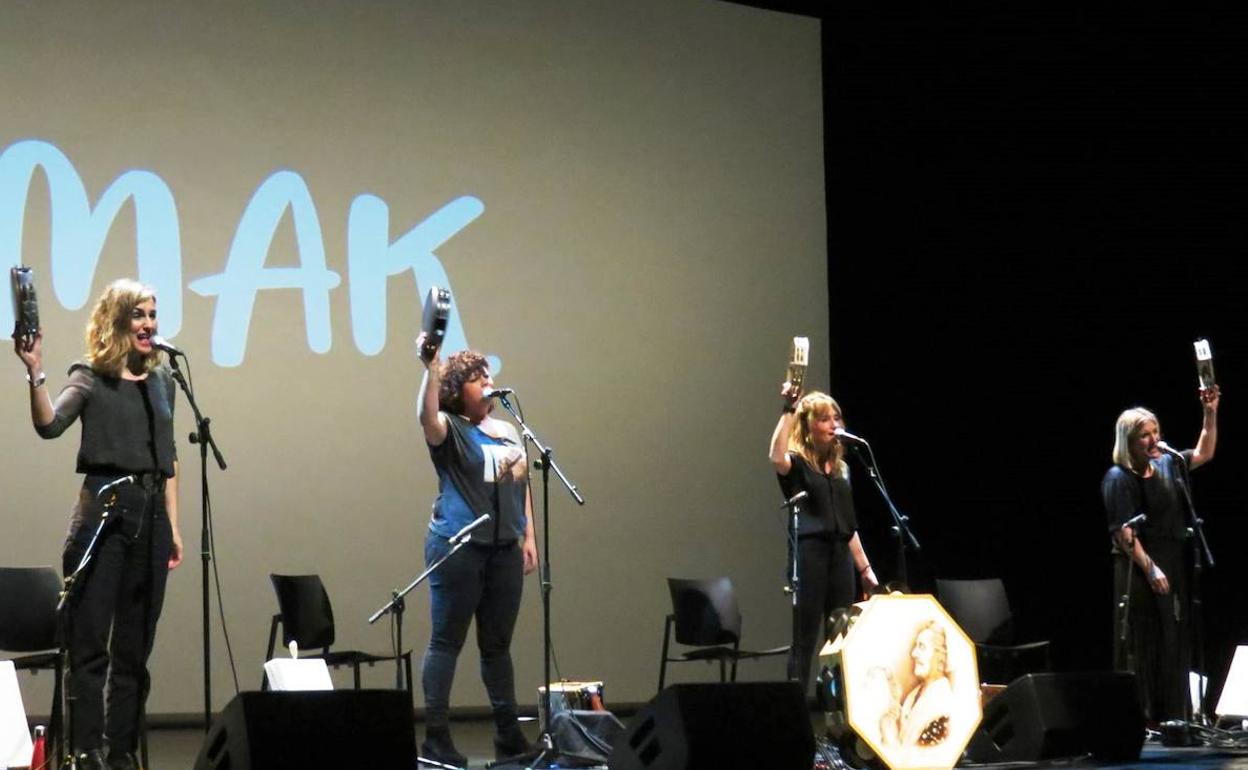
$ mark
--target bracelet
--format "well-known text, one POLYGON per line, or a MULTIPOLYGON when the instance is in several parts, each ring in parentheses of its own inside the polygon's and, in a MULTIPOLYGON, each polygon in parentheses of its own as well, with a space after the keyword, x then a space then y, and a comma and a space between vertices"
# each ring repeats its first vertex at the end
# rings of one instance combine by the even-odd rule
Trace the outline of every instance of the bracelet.
POLYGON ((868 563, 859 570, 859 575, 865 575, 867 572, 872 570, 872 566, 868 563))
POLYGON ((32 388, 37 388, 43 385, 46 381, 46 373, 40 372, 36 377, 32 378, 29 372, 25 375, 25 378, 32 388))
POLYGON ((796 411, 796 405, 792 402, 786 401, 782 408, 782 414, 794 414, 796 411))

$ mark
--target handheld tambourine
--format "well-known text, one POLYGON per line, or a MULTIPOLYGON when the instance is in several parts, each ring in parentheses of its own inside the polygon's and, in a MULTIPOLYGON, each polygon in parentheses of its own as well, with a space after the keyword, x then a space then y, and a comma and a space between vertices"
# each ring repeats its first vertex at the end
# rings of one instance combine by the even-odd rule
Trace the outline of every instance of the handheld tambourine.
POLYGON ((432 360, 443 343, 451 307, 451 295, 449 290, 435 286, 431 286, 424 303, 423 310, 422 331, 426 334, 420 353, 421 357, 426 360, 432 360))

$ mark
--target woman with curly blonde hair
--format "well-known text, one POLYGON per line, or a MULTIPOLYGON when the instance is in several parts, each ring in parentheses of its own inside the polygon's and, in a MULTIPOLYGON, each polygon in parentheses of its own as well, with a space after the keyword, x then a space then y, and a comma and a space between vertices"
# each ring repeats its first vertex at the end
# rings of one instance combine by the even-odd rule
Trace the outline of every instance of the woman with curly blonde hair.
POLYGON ((781 391, 785 406, 771 438, 770 457, 786 500, 803 491, 807 497, 798 504, 798 630, 789 657, 789 677, 800 682, 804 692, 809 685, 812 658, 823 629, 824 620, 836 609, 850 605, 855 597, 855 572, 865 595, 879 585, 859 537, 844 448, 835 431, 844 427, 841 410, 834 398, 816 391, 801 397, 800 389, 785 381, 781 391))
POLYGON ((69 525, 62 561, 65 575, 74 572, 108 507, 110 513, 85 572, 78 576, 68 605, 66 642, 70 659, 69 690, 73 728, 69 744, 79 770, 129 770, 137 767, 138 724, 150 684, 147 663, 163 601, 168 571, 181 564, 183 547, 178 525, 176 448, 173 435, 174 383, 153 341, 157 328, 156 298, 149 286, 123 278, 109 285, 95 304, 86 331, 86 360, 70 366, 68 380, 55 401, 48 394, 42 359, 42 333, 15 339, 16 353, 27 367, 32 423, 45 440, 59 436, 77 419, 82 425, 76 472, 85 476, 69 525), (103 496, 99 494, 103 486, 120 481, 103 496))

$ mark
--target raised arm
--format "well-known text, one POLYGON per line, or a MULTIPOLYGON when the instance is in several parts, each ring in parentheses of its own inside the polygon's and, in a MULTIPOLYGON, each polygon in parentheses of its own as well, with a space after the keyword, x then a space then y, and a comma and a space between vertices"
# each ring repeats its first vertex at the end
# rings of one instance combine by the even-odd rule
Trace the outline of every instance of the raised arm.
POLYGON ((1217 413, 1220 397, 1220 388, 1216 386, 1200 390, 1200 398, 1203 410, 1202 427, 1201 432, 1191 458, 1191 467, 1195 468, 1213 459, 1215 452, 1217 440, 1217 413))
POLYGON ((441 414, 439 404, 440 376, 440 348, 434 351, 432 357, 427 357, 422 354, 425 335, 423 331, 416 340, 416 347, 421 360, 425 367, 425 371, 418 396, 418 416, 427 443, 434 446, 440 446, 446 439, 448 429, 445 416, 441 414))
POLYGON ((46 378, 42 363, 42 334, 38 333, 32 337, 14 337, 15 353, 26 366, 29 385, 30 410, 33 425, 37 429, 51 424, 56 416, 46 385, 46 378))
POLYGON ((786 381, 782 387, 781 394, 784 400, 783 410, 771 437, 769 456, 773 466, 779 474, 787 476, 791 469, 791 460, 788 453, 788 437, 796 418, 794 408, 800 396, 800 389, 794 387, 791 382, 786 381))

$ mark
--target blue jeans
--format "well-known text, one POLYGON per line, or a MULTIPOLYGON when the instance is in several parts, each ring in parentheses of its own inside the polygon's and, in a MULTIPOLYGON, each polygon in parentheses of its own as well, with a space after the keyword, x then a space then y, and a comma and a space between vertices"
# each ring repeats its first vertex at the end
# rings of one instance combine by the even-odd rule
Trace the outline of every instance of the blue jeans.
MULTIPOLYGON (((497 726, 503 728, 515 723, 517 717, 513 665, 509 649, 519 609, 523 584, 523 555, 518 543, 497 546, 468 543, 430 576, 431 614, 431 639, 422 663, 422 679, 428 727, 445 727, 448 723, 449 698, 458 656, 465 642, 470 624, 475 617, 482 676, 497 726)), ((425 545, 426 566, 450 551, 447 538, 428 532, 425 545)))

